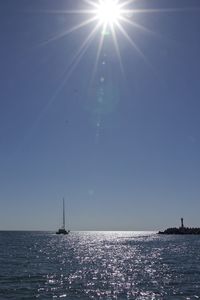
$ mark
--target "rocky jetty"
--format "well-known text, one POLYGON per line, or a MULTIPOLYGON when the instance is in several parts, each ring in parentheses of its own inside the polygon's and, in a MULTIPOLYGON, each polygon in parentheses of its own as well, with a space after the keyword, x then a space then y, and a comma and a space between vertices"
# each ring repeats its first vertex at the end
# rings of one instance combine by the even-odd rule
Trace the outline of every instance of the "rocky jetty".
POLYGON ((175 228, 169 228, 163 231, 159 231, 158 234, 192 234, 199 235, 200 233, 200 228, 193 228, 185 227, 183 222, 183 218, 181 218, 181 226, 179 228, 173 227, 175 228))
POLYGON ((159 231, 158 234, 195 234, 199 235, 200 233, 200 228, 190 228, 186 227, 182 228, 181 227, 179 228, 169 228, 163 231, 159 231))

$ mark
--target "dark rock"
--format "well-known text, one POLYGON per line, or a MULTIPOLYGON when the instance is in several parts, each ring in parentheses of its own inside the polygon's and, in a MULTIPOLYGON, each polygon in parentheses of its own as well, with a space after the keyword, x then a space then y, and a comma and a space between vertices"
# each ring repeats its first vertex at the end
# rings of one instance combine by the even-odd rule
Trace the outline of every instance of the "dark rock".
POLYGON ((179 228, 169 228, 163 231, 159 231, 158 234, 198 234, 196 235, 200 234, 200 228, 193 228, 185 227, 181 227, 179 228))

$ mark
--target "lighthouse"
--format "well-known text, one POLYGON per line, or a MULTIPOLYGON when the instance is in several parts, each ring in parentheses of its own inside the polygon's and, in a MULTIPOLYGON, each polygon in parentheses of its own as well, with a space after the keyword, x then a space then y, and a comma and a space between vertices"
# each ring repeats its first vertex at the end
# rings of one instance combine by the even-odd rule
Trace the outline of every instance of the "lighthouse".
POLYGON ((183 218, 181 218, 181 228, 184 228, 183 218))

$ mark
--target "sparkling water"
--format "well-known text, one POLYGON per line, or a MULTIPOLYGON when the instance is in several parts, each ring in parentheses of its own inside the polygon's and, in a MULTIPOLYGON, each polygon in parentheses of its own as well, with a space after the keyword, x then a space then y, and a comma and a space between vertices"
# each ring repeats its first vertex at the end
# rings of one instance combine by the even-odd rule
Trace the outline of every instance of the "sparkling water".
POLYGON ((68 235, 59 235, 49 232, 0 232, 0 299, 67 299, 71 300, 78 299, 174 299, 200 299, 200 236, 170 236, 158 235, 154 232, 72 232, 68 235))

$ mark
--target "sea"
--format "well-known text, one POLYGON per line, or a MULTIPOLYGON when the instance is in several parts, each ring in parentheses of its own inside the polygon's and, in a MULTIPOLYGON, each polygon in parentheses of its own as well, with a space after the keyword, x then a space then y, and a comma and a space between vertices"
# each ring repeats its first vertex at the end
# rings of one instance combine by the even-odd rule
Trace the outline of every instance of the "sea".
POLYGON ((15 232, 1 231, 0 236, 0 300, 11 299, 15 300, 32 299, 67 299, 71 300, 100 299, 168 299, 172 300, 185 299, 200 299, 200 236, 190 235, 159 235, 155 232, 138 232, 134 231, 118 232, 72 232, 68 235, 57 235, 53 232, 15 232))

